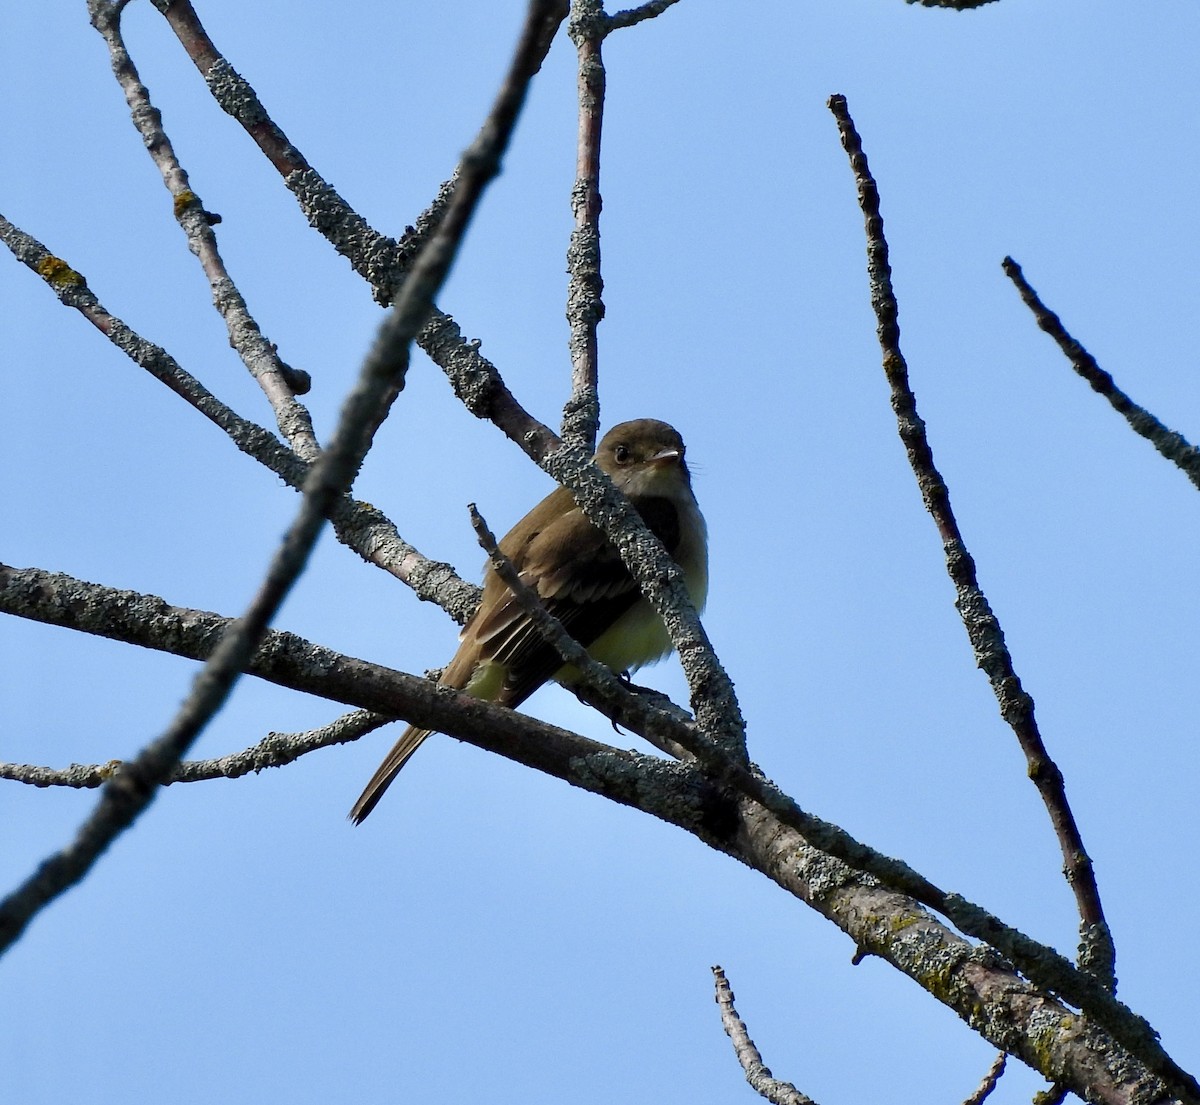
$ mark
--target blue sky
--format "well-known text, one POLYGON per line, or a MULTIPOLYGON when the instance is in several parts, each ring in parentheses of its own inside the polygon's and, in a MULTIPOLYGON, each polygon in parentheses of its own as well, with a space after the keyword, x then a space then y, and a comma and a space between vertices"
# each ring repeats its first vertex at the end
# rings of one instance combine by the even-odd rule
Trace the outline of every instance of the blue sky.
MULTIPOLYGON (((1003 0, 970 14, 927 10, 890 0, 740 5, 684 0, 659 19, 609 39, 602 226, 608 316, 600 327, 603 421, 660 416, 684 432, 711 534, 712 591, 705 623, 738 689, 755 760, 806 807, 1071 954, 1076 921, 1049 826, 955 613, 938 543, 894 432, 867 295, 861 216, 826 97, 846 93, 880 186, 911 379, 964 534, 1067 785, 1117 938, 1120 995, 1152 1021, 1184 1067, 1200 1067, 1194 1022, 1200 965, 1177 926, 1200 907, 1196 886, 1197 493, 1072 373, 999 270, 1006 253, 1129 394, 1194 441, 1200 434, 1194 326, 1199 14, 1194 4, 1003 0)), ((851 967, 848 939, 768 883, 674 830, 449 739, 431 739, 365 827, 352 831, 343 815, 395 735, 389 730, 261 776, 169 788, 76 889, 51 906, 0 964, 1 1059, 14 1102, 145 1100, 751 1102, 712 1005, 710 964, 723 964, 767 1064, 820 1101, 962 1101, 988 1067, 992 1050, 913 984, 878 961, 851 967)), ((242 610, 296 504, 295 496, 91 329, 14 260, 2 263, 4 558, 226 614, 242 610)), ((2 25, 0 211, 82 272, 101 300, 246 416, 269 423, 265 401, 233 353, 81 3, 7 6, 2 25)), ((483 118, 521 20, 519 3, 300 5, 197 3, 212 37, 308 158, 377 229, 397 233, 425 206, 483 118)), ((224 260, 280 354, 315 377, 309 406, 324 437, 381 316, 363 284, 304 221, 258 150, 218 109, 153 6, 134 2, 125 16, 131 50, 199 196, 215 212, 224 260)), ((557 41, 441 300, 534 413, 553 425, 568 390, 564 267, 574 155, 574 51, 557 41)), ((191 663, 9 618, 0 622, 0 759, 57 766, 128 756, 164 728, 195 673, 191 663)), ((476 579, 482 560, 464 511, 470 500, 502 531, 550 487, 501 434, 462 411, 437 368, 420 356, 356 488, 422 550, 476 579)), ((444 663, 455 646, 451 622, 327 537, 276 624, 352 654, 415 672, 444 663)), ((0 886, 12 886, 75 830, 94 794, 0 786, 0 886)), ((338 707, 245 680, 193 751, 208 757, 333 719, 338 707)), ((632 746, 554 687, 529 702, 535 715, 632 746)), ((1014 1064, 993 1101, 1026 1102, 1041 1080, 1014 1064)), ((683 679, 670 660, 644 676, 679 698, 683 679)))

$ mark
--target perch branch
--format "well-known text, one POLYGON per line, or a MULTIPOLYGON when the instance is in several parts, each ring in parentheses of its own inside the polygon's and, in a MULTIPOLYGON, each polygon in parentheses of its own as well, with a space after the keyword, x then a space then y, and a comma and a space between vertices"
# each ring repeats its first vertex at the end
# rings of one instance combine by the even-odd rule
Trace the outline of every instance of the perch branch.
MULTIPOLYGON (((429 680, 347 656, 284 631, 268 630, 245 666, 245 673, 291 690, 320 697, 394 720, 403 720, 444 733, 578 784, 569 766, 572 761, 583 771, 588 757, 611 755, 625 762, 665 762, 636 756, 472 697, 429 680)), ((173 606, 155 596, 111 588, 36 569, 16 569, 0 564, 0 612, 202 662, 209 658, 233 621, 214 613, 173 606)))
MULTIPOLYGON (((285 633, 268 633, 246 671, 278 685, 405 720, 447 734, 585 787, 578 770, 563 775, 563 757, 594 772, 597 756, 626 754, 448 689, 423 679, 343 656, 285 633)), ((943 891, 908 865, 874 851, 835 826, 807 813, 753 767, 747 769, 728 764, 726 781, 750 803, 791 839, 868 879, 864 885, 880 886, 941 913, 964 933, 991 945, 1018 966, 1036 985, 1077 1005, 1168 1078, 1187 1079, 1162 1051, 1153 1028, 1122 1005, 1092 976, 1084 973, 1052 949, 1033 940, 959 895, 943 891)), ((0 566, 0 611, 198 660, 206 659, 230 622, 216 615, 169 606, 160 599, 82 582, 60 574, 0 566)), ((711 755, 708 744, 686 724, 668 730, 685 746, 711 755)), ((883 929, 873 941, 859 940, 862 949, 889 957, 883 929)), ((665 762, 641 756, 635 761, 652 774, 665 762)), ((618 713, 616 720, 638 733, 638 719, 618 713)), ((756 862, 739 853, 739 858, 765 871, 761 858, 756 862)), ((705 793, 721 795, 710 780, 705 793)), ((636 789, 643 783, 632 777, 625 781, 636 789)), ((939 1000, 946 1000, 937 987, 928 986, 939 1000)), ((659 717, 658 724, 668 727, 673 719, 659 717)), ((600 793, 628 804, 629 798, 600 793)), ((675 814, 655 813, 672 821, 675 814)))

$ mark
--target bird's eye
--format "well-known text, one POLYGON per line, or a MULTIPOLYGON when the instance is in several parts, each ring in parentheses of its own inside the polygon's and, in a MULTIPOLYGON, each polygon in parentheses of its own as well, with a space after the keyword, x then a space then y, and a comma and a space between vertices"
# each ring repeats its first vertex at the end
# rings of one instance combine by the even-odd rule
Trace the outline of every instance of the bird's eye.
POLYGON ((630 451, 627 445, 619 444, 614 451, 614 457, 617 463, 624 464, 628 462, 630 458, 630 451))

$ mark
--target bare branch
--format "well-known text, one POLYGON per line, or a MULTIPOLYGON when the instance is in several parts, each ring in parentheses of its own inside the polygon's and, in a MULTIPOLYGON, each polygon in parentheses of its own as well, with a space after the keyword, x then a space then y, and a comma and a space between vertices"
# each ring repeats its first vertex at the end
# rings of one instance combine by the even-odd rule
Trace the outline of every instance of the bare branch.
MULTIPOLYGON (((65 574, 0 565, 0 612, 198 661, 207 659, 231 620, 212 613, 171 605, 158 597, 81 581, 65 574)), ((269 633, 245 672, 281 686, 402 719, 475 743, 472 731, 462 732, 461 719, 437 705, 438 684, 324 649, 288 633, 269 633)), ((669 712, 670 700, 644 693, 622 695, 610 708, 616 721, 660 747, 672 750, 685 746, 706 747, 692 720, 669 712)), ((18 780, 34 784, 62 782, 67 785, 90 785, 84 777, 39 775, 52 769, 31 767, 18 780)), ((512 724, 492 722, 504 732, 512 732, 512 724)), ((522 716, 498 707, 502 718, 522 716)), ((459 704, 474 705, 477 700, 466 696, 459 704)), ((508 755, 487 742, 479 746, 508 755)))
POLYGON ((964 1101, 963 1105, 982 1105, 988 1096, 993 1092, 1005 1070, 1007 1061, 1007 1054, 1001 1050, 997 1055, 991 1066, 976 1090, 964 1101))
MULTIPOLYGON (((276 684, 414 723, 468 742, 696 831, 670 803, 695 801, 678 794, 660 809, 629 797, 627 786, 635 792, 661 776, 661 760, 630 755, 419 678, 344 656, 286 633, 269 632, 245 671, 276 684), (627 775, 635 761, 646 776, 627 775)), ((774 830, 854 872, 853 878, 938 911, 966 934, 995 947, 1038 986, 1079 1006, 1167 1079, 1189 1079, 1162 1050, 1152 1027, 1121 1004, 1093 977, 1082 972, 1053 949, 1036 942, 959 895, 946 892, 903 862, 880 854, 837 827, 807 813, 754 767, 748 769, 721 759, 725 784, 738 788, 740 799, 722 792, 706 777, 707 807, 691 809, 700 818, 701 838, 727 851, 725 812, 731 800, 769 816, 774 830)), ((80 582, 62 574, 0 566, 0 611, 200 660, 207 658, 230 623, 217 615, 169 606, 162 599, 80 582)), ((699 732, 632 698, 631 713, 617 712, 616 719, 637 733, 646 714, 699 759, 712 759, 715 751, 699 732)), ((855 937, 863 953, 879 954, 923 983, 939 1000, 947 1001, 932 966, 903 966, 888 939, 891 930, 881 930, 869 939, 855 937)), ((778 881, 784 877, 755 853, 734 853, 778 881)), ((835 911, 827 912, 819 895, 807 900, 853 935, 858 931, 835 911)), ((778 846, 769 833, 757 847, 778 846)), ((794 883, 780 882, 795 893, 794 883)))
POLYGON ((647 0, 636 8, 619 11, 608 16, 606 31, 618 29, 635 25, 647 19, 653 18, 661 14, 679 0, 647 0))
POLYGON ((936 465, 908 378, 907 366, 899 345, 898 308, 891 282, 891 273, 877 190, 844 96, 834 95, 829 102, 853 171, 866 226, 868 275, 883 361, 901 438, 926 507, 935 522, 945 550, 947 570, 956 590, 956 605, 970 639, 978 666, 985 672, 998 701, 1001 715, 1012 729, 1026 757, 1028 772, 1047 810, 1064 859, 1064 871, 1081 917, 1079 964, 1111 987, 1115 986, 1115 948, 1105 918, 1094 873, 1066 795, 1063 775, 1045 748, 1035 717, 1033 699, 1022 687, 998 621, 978 583, 974 561, 967 550, 950 504, 948 489, 936 465))
POLYGON ((1124 417, 1134 431, 1151 442, 1160 454, 1178 466, 1196 487, 1200 489, 1200 451, 1181 435, 1165 426, 1146 410, 1135 403, 1117 387, 1111 374, 1100 368, 1093 356, 1066 331, 1057 315, 1046 307, 1024 277, 1021 267, 1009 256, 1001 263, 1005 273, 1017 288, 1023 301, 1032 311, 1040 328, 1054 339, 1075 370, 1097 392, 1106 398, 1114 409, 1124 417))
MULTIPOLYGON (((0 612, 198 660, 206 660, 231 622, 217 615, 169 605, 159 598, 82 582, 64 574, 0 566, 0 612)), ((1053 951, 1015 932, 978 906, 943 891, 902 862, 878 854, 837 827, 807 813, 759 772, 719 759, 708 770, 724 770, 726 781, 803 837, 806 842, 951 918, 963 931, 994 944, 1042 984, 1086 1005, 1089 995, 1079 982, 1093 983, 1053 951)), ((396 717, 463 739, 504 755, 511 753, 486 742, 456 713, 438 710, 438 693, 443 691, 474 717, 477 700, 416 677, 343 656, 285 633, 269 633, 245 672, 289 688, 396 717)), ((640 735, 656 726, 660 741, 666 737, 712 765, 715 751, 696 728, 645 704, 641 695, 631 695, 611 705, 613 718, 640 735)))
POLYGON ((270 768, 282 767, 314 751, 356 741, 367 734, 395 721, 394 718, 359 708, 322 726, 302 733, 286 733, 272 732, 254 745, 242 751, 207 760, 181 762, 165 784, 206 781, 218 778, 234 779, 270 768))
MULTIPOLYGON (((217 104, 247 131, 296 197, 307 219, 373 288, 377 301, 390 302, 409 268, 414 243, 438 223, 458 183, 452 176, 404 244, 399 244, 375 231, 331 188, 271 118, 249 84, 218 51, 199 20, 190 0, 153 0, 204 78, 217 104)), ((558 442, 557 435, 527 413, 504 383, 494 364, 480 353, 478 340, 465 340, 455 319, 434 307, 417 338, 418 345, 445 373, 456 395, 474 416, 492 421, 535 459, 558 442)))
POLYGON ((815 1105, 812 1099, 797 1089, 793 1084, 775 1079, 763 1061, 734 1005, 734 996, 721 966, 715 966, 711 968, 715 979, 716 1001, 720 1008, 722 1024, 733 1045, 736 1056, 745 1073, 747 1082, 761 1096, 775 1105, 815 1105))
POLYGON ((237 447, 295 486, 302 484, 308 466, 265 428, 236 414, 189 374, 161 347, 149 342, 108 311, 87 285, 86 279, 65 260, 51 253, 47 247, 0 215, 0 238, 16 258, 41 277, 63 304, 76 310, 132 360, 181 397, 227 434, 237 447))
MULTIPOLYGON (((695 727, 647 705, 636 695, 615 705, 612 717, 639 735, 651 728, 682 746, 714 772, 817 849, 946 916, 964 932, 992 944, 1037 982, 1087 1008, 1099 1007, 1101 1015, 1118 1024, 1130 1015, 1094 981, 1052 950, 1007 926, 977 905, 942 890, 903 862, 880 854, 837 827, 807 813, 753 767, 747 769, 724 759, 695 727)), ((159 598, 85 583, 64 574, 0 566, 0 611, 198 660, 206 660, 231 622, 217 615, 169 605, 159 598)), ((527 752, 496 745, 469 725, 478 701, 425 680, 337 654, 285 633, 269 633, 245 671, 282 686, 397 717, 454 736, 530 765, 527 752), (465 715, 439 708, 441 691, 468 709, 465 715)), ((1124 1031, 1135 1039, 1154 1034, 1144 1022, 1130 1020, 1124 1031)), ((513 727, 492 722, 506 734, 513 727)), ((497 707, 502 718, 512 713, 497 707)), ((561 732, 539 728, 540 734, 561 732)))
MULTIPOLYGON (((942 891, 902 862, 879 855, 839 829, 803 811, 761 775, 729 769, 740 796, 723 791, 695 765, 676 764, 619 750, 420 678, 347 657, 284 632, 268 631, 245 671, 276 684, 437 730, 675 824, 767 875, 847 931, 864 954, 880 955, 963 1016, 986 1038, 1016 1054, 1048 1076, 1078 1087, 1097 1033, 1125 1048, 1191 1100, 1200 1103, 1200 1086, 1163 1052, 1153 1028, 1114 999, 1096 979, 960 896, 942 891), (1068 1032, 1062 1050, 1047 1055, 1037 1027, 1049 1012, 1043 995, 1058 993, 1088 1014, 1079 1042, 1068 1032), (972 947, 925 913, 922 903, 940 911, 962 931, 997 948, 1040 988, 1037 1002, 994 953, 972 947), (983 1007, 980 987, 986 990, 989 1004, 983 1007)), ((209 656, 229 622, 217 615, 170 607, 160 599, 111 589, 35 569, 9 569, 0 564, 0 611, 198 659, 209 656)))
MULTIPOLYGON (((198 761, 181 761, 162 784, 201 782, 221 778, 234 779, 269 768, 282 767, 315 750, 351 742, 395 720, 366 710, 356 710, 316 729, 294 734, 272 732, 250 748, 218 758, 198 761)), ((93 789, 99 787, 121 769, 122 761, 112 760, 104 764, 75 765, 59 770, 28 764, 0 763, 0 778, 40 787, 56 786, 77 789, 93 789)))
POLYGON ((241 124, 274 166, 297 199, 308 222, 332 244, 371 285, 379 302, 390 303, 412 259, 413 252, 374 229, 324 180, 271 119, 249 83, 220 54, 200 22, 190 0, 153 0, 200 72, 219 107, 241 124))
POLYGON ((916 3, 926 7, 945 8, 961 11, 971 10, 985 5, 995 0, 904 0, 909 4, 916 3))
POLYGON ((1061 1105, 1071 1091, 1064 1084, 1056 1083, 1047 1089, 1036 1093, 1032 1100, 1032 1105, 1061 1105))
POLYGON ((527 90, 548 45, 547 29, 567 15, 561 0, 533 0, 513 62, 482 133, 463 156, 459 185, 435 234, 424 245, 346 403, 330 444, 309 470, 299 511, 272 560, 261 587, 245 613, 223 635, 169 728, 104 785, 98 804, 71 843, 46 861, 0 904, 0 952, 10 946, 42 907, 82 878, 107 847, 152 802, 157 789, 231 691, 271 620, 305 565, 327 514, 350 486, 371 443, 373 432, 402 383, 411 343, 447 273, 482 192, 495 173, 527 90))
POLYGON ((296 392, 308 390, 307 373, 298 373, 282 362, 274 345, 265 338, 223 263, 212 226, 218 219, 207 212, 191 185, 163 128, 160 112, 155 108, 126 47, 120 28, 120 10, 106 0, 87 0, 91 22, 108 45, 113 72, 124 93, 133 120, 172 197, 175 217, 184 231, 191 251, 199 260, 209 282, 215 307, 225 320, 231 344, 266 395, 274 411, 281 432, 302 460, 313 461, 319 450, 308 410, 296 400, 296 392))
POLYGON ((567 318, 570 328, 569 346, 572 363, 572 393, 564 409, 562 428, 564 440, 591 451, 595 448, 599 419, 597 326, 604 316, 599 223, 602 204, 599 187, 601 139, 606 79, 602 55, 602 42, 607 30, 602 0, 574 0, 568 30, 577 52, 578 131, 575 181, 570 198, 575 223, 567 251, 568 274, 567 318))
MULTIPOLYGON (((42 277, 63 305, 77 310, 134 362, 175 392, 226 434, 237 448, 272 471, 296 491, 302 488, 310 467, 263 427, 238 415, 179 365, 163 348, 151 343, 109 312, 88 287, 83 276, 42 244, 0 215, 0 239, 22 263, 42 277)), ((448 564, 428 559, 400 536, 393 523, 375 507, 343 495, 333 507, 331 518, 337 537, 367 562, 378 566, 407 584, 424 601, 434 601, 462 624, 478 604, 479 588, 460 579, 448 564)))

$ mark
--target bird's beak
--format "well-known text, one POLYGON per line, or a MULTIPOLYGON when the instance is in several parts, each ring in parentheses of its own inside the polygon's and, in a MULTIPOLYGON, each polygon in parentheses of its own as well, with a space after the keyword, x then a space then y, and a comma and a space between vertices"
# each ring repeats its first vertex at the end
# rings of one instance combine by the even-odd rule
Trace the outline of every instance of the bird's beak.
POLYGON ((680 459, 681 454, 678 449, 668 447, 649 457, 647 463, 657 465, 680 459))

